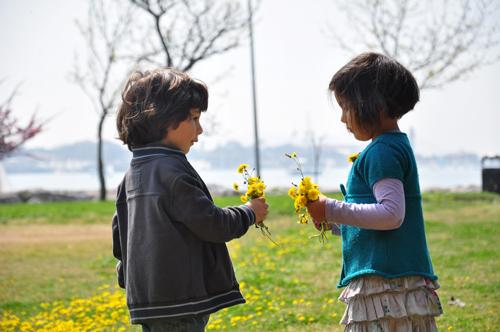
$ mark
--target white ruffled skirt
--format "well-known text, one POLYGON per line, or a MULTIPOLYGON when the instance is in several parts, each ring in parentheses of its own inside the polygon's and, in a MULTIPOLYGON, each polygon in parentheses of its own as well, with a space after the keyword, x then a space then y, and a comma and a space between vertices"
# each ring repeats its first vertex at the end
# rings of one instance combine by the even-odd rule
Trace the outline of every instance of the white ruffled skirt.
POLYGON ((439 288, 439 283, 420 276, 415 276, 389 279, 378 276, 365 276, 352 280, 341 294, 339 300, 346 303, 347 307, 340 323, 346 325, 345 331, 352 332, 433 332, 438 330, 434 318, 442 314, 442 309, 439 298, 435 290, 439 288))

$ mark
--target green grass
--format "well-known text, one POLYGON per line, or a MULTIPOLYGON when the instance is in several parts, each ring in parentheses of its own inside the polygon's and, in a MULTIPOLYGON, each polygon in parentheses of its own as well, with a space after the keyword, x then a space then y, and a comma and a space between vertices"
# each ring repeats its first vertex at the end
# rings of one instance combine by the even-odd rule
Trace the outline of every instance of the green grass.
POLYGON ((31 314, 39 310, 38 306, 42 303, 57 300, 68 301, 76 297, 86 297, 93 293, 98 286, 114 283, 114 276, 110 268, 116 264, 114 258, 110 255, 111 245, 102 240, 71 243, 57 243, 29 244, 1 247, 0 252, 0 266, 4 267, 0 272, 0 308, 19 312, 24 311, 31 314))
MULTIPOLYGON (((89 224, 110 223, 115 208, 113 201, 100 202, 96 201, 78 201, 74 202, 54 202, 39 204, 20 203, 6 204, 0 204, 0 225, 43 224, 89 224)), ((267 198, 268 203, 271 207, 269 217, 285 215, 292 215, 294 211, 289 208, 292 204, 286 195, 274 195, 267 198)), ((223 206, 238 205, 242 204, 238 196, 227 196, 223 197, 215 197, 214 200, 218 206, 223 206)), ((330 197, 336 198, 340 198, 340 194, 331 194, 330 197)))
POLYGON ((55 202, 36 204, 23 203, 5 204, 0 205, 0 225, 11 224, 80 224, 110 223, 114 209, 114 203, 110 201, 105 202, 91 201, 74 201, 72 202, 55 202))
MULTIPOLYGON (((323 246, 308 237, 316 233, 311 226, 296 224, 288 197, 279 195, 267 197, 271 210, 266 223, 281 246, 276 247, 253 228, 242 238, 229 244, 236 272, 248 304, 222 310, 211 317, 210 326, 212 330, 244 331, 342 331, 338 324, 345 306, 336 300, 340 291, 335 287, 341 267, 341 243, 338 237, 329 237, 330 241, 323 246)), ((99 286, 115 284, 114 260, 111 255, 111 244, 107 236, 81 240, 77 235, 94 226, 103 228, 106 233, 114 208, 112 202, 72 202, 30 205, 26 204, 0 205, 0 234, 19 234, 21 241, 0 242, 0 310, 11 310, 22 319, 43 311, 40 303, 58 301, 68 302, 75 298, 85 298, 97 294, 99 286), (65 227, 74 227, 75 239, 71 237, 52 241, 22 241, 24 232, 59 232, 65 227)), ((428 242, 435 269, 442 287, 439 291, 445 313, 438 320, 439 330, 466 331, 497 331, 500 327, 500 255, 500 242, 497 237, 500 224, 500 195, 469 193, 426 193, 423 198, 428 242), (465 308, 448 305, 448 301, 452 296, 466 302, 465 308)), ((237 197, 218 197, 215 202, 221 206, 240 204, 237 197)))

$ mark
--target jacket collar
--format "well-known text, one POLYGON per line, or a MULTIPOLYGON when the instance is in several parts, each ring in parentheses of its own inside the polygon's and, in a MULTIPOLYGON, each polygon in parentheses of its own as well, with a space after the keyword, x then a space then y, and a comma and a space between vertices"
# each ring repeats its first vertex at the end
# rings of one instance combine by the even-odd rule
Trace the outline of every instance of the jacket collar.
POLYGON ((132 149, 133 159, 153 156, 164 155, 176 155, 185 157, 184 153, 177 149, 163 145, 149 145, 132 149))

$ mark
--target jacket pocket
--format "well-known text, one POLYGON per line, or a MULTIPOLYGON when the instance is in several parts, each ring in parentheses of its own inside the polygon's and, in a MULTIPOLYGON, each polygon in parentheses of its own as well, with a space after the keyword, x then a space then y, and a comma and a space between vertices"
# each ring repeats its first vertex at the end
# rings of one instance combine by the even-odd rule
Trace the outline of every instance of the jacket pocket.
POLYGON ((206 250, 204 250, 206 258, 206 265, 209 270, 209 271, 214 269, 217 263, 217 257, 216 249, 212 246, 208 245, 210 246, 207 246, 206 250))

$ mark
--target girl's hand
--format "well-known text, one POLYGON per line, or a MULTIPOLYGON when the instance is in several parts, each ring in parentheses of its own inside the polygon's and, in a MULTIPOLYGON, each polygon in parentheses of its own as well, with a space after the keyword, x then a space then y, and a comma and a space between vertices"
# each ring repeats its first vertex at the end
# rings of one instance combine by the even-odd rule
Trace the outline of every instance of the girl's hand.
POLYGON ((307 205, 307 209, 309 213, 313 219, 316 225, 317 222, 321 223, 321 222, 325 221, 326 217, 325 215, 326 205, 326 201, 328 199, 324 196, 320 196, 317 201, 309 202, 307 205))
POLYGON ((333 225, 328 223, 325 221, 321 222, 316 220, 313 220, 314 225, 315 227, 318 231, 327 230, 331 230, 333 225))
POLYGON ((262 198, 256 198, 249 201, 249 202, 245 204, 252 209, 255 215, 255 224, 259 224, 263 222, 263 221, 266 217, 268 213, 268 207, 269 207, 264 198, 260 197, 262 198))

